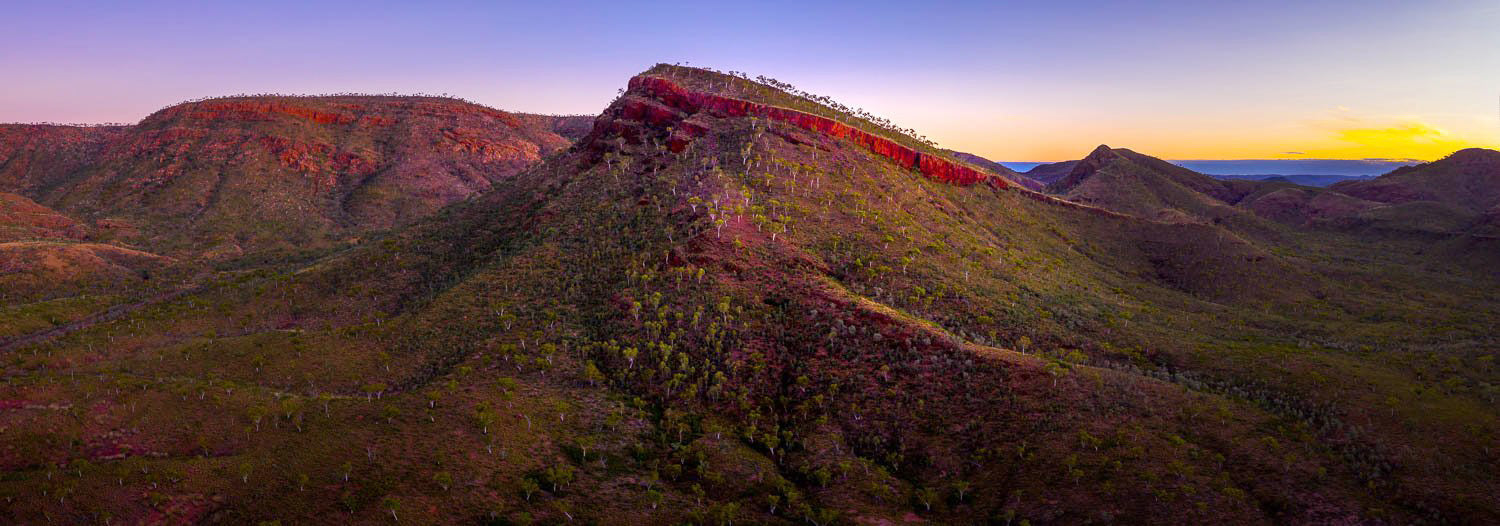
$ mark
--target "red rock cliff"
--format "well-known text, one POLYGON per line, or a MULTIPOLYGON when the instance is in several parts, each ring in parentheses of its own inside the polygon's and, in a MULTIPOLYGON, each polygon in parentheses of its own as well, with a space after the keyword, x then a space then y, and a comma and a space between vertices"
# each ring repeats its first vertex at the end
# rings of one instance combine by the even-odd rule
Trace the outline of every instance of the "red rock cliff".
MULTIPOLYGON (((666 78, 646 74, 630 79, 630 90, 659 101, 662 105, 627 102, 621 110, 623 117, 655 125, 670 125, 682 120, 672 109, 690 114, 705 112, 718 117, 741 117, 752 116, 790 124, 800 128, 852 142, 903 167, 916 170, 929 178, 951 184, 968 185, 982 182, 1001 187, 1010 185, 1007 181, 937 155, 919 152, 883 137, 868 133, 831 119, 791 109, 761 104, 751 101, 692 91, 666 78)), ((678 151, 685 145, 685 141, 677 140, 669 144, 678 151)))

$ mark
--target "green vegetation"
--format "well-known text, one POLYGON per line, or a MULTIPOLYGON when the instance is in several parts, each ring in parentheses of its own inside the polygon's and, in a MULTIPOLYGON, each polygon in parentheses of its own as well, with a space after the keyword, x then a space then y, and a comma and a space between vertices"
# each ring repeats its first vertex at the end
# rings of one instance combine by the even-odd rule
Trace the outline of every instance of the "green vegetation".
MULTIPOLYGON (((1014 189, 948 186, 915 175, 863 149, 778 123, 682 115, 704 131, 676 153, 665 147, 673 132, 624 118, 615 106, 603 119, 602 133, 483 194, 408 227, 318 258, 220 268, 202 288, 13 352, 4 364, 1 518, 18 523, 160 516, 180 521, 406 523, 850 524, 917 516, 935 523, 1319 522, 1328 520, 1484 522, 1495 517, 1497 414, 1494 277, 1417 256, 1423 240, 1368 241, 1345 233, 1300 230, 1238 214, 1224 222, 1155 221, 1051 203, 1014 189)), ((662 65, 654 70, 695 87, 859 122, 860 118, 739 78, 662 65)))

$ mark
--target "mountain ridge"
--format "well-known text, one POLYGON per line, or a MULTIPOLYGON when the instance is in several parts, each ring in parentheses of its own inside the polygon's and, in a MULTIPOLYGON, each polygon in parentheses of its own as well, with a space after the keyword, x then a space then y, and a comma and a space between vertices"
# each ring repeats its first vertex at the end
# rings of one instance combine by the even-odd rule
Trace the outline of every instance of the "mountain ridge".
POLYGON ((236 252, 324 245, 366 232, 403 224, 481 191, 571 144, 588 118, 515 114, 451 99, 431 97, 344 96, 297 97, 269 96, 214 98, 175 105, 149 115, 136 125, 97 128, 40 127, 0 124, 0 189, 24 194, 44 204, 85 218, 123 220, 147 227, 140 242, 158 245, 169 252, 218 243, 236 252), (170 230, 154 227, 166 221, 176 223, 170 230))

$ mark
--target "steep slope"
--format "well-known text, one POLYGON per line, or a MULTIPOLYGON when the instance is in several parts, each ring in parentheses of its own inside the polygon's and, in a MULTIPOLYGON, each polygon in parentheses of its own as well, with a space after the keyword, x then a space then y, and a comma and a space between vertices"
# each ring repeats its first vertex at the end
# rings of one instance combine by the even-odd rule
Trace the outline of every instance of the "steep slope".
MULTIPOLYGON (((1358 293, 1407 295, 1412 307, 1319 284, 1315 262, 1264 251, 1215 225, 1150 220, 1057 201, 953 162, 919 143, 746 79, 664 64, 637 76, 576 147, 410 227, 291 272, 254 271, 125 319, 64 336, 7 365, 3 399, 0 494, 15 498, 0 514, 11 522, 91 519, 257 522, 413 522, 754 523, 758 524, 1196 522, 1233 523, 1483 522, 1496 516, 1495 480, 1479 447, 1498 426, 1461 391, 1411 389, 1376 358, 1395 351, 1359 347, 1423 337, 1383 321, 1406 316, 1468 316, 1440 338, 1482 337, 1496 317, 1493 297, 1428 274, 1342 271, 1358 293), (85 420, 47 408, 89 407, 85 420), (1235 276, 1253 288, 1214 291, 1235 276)), ((1479 345, 1455 346, 1448 358, 1474 364, 1479 345)), ((1453 390, 1488 373, 1465 367, 1453 390)))
POLYGON ((9 125, 0 127, 0 190, 14 191, 84 219, 116 219, 141 228, 143 243, 169 251, 236 253, 242 250, 313 248, 366 232, 401 225, 484 190, 568 146, 580 130, 579 118, 513 114, 451 99, 371 96, 289 97, 270 96, 211 99, 169 107, 129 127, 79 128, 9 125))

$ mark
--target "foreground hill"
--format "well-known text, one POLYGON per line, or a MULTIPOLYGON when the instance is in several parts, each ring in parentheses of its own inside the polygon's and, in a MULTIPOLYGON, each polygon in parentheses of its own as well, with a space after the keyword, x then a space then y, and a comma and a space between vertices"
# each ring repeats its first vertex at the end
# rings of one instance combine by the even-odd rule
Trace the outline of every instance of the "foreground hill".
MULTIPOLYGON (((1347 241, 1301 246, 1245 237, 1208 221, 1162 221, 1069 202, 1026 190, 897 132, 759 81, 662 64, 636 77, 575 146, 411 226, 297 269, 236 272, 201 290, 20 349, 0 385, 0 487, 7 521, 229 522, 729 524, 1058 523, 1330 523, 1493 522, 1500 514, 1491 443, 1500 430, 1493 407, 1498 372, 1485 360, 1500 316, 1489 281, 1449 268, 1425 269, 1402 252, 1347 241)), ((1127 177, 1154 163, 1110 150, 1090 177, 1127 177)), ((1218 210, 1168 189, 1155 203, 1218 210)), ((1138 177, 1188 187, 1169 174, 1138 177)))
POLYGON ((133 126, 83 128, 29 125, 0 125, 0 191, 15 192, 86 221, 108 220, 140 229, 140 242, 169 252, 235 254, 245 250, 313 248, 365 232, 406 224, 445 205, 478 193, 568 146, 579 132, 579 119, 508 113, 448 98, 364 96, 304 97, 269 96, 212 99, 165 108, 133 126))

